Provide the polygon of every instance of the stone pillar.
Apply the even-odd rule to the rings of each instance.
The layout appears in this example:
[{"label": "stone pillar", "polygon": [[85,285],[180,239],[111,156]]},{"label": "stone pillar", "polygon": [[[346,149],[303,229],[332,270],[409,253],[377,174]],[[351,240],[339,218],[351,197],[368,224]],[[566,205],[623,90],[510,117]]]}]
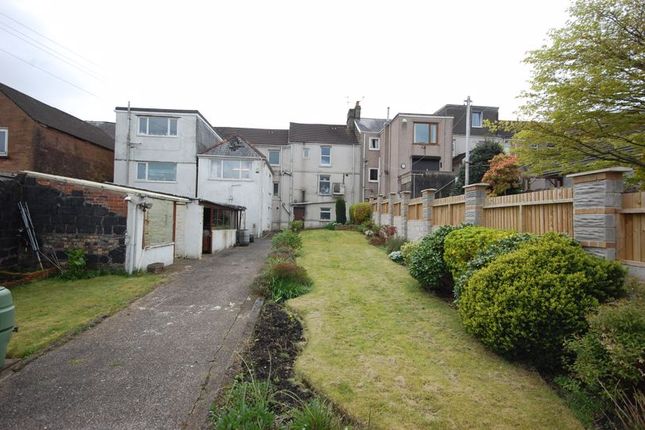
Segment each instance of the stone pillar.
[{"label": "stone pillar", "polygon": [[611,168],[568,175],[573,181],[573,221],[574,237],[589,253],[611,260],[616,259],[616,247],[618,232],[618,218],[622,205],[623,177],[624,173],[631,172],[631,169],[620,167]]},{"label": "stone pillar", "polygon": [[483,209],[486,197],[486,191],[488,187],[488,183],[477,183],[463,187],[465,192],[465,223],[475,225],[483,225]]},{"label": "stone pillar", "polygon": [[381,225],[381,210],[384,196],[381,194],[380,193],[377,197],[377,206],[376,217],[376,221],[375,221],[377,225]]},{"label": "stone pillar", "polygon": [[432,232],[432,228],[433,206],[436,189],[430,188],[421,191],[422,197],[422,211],[424,231],[424,235],[430,234]]},{"label": "stone pillar", "polygon": [[387,224],[389,225],[393,225],[394,223],[394,208],[396,192],[390,192],[388,196],[388,211]]},{"label": "stone pillar", "polygon": [[407,240],[408,236],[408,216],[409,206],[408,206],[410,199],[411,191],[402,191],[400,194],[400,200],[401,204],[400,208],[401,224],[401,229],[400,236]]}]

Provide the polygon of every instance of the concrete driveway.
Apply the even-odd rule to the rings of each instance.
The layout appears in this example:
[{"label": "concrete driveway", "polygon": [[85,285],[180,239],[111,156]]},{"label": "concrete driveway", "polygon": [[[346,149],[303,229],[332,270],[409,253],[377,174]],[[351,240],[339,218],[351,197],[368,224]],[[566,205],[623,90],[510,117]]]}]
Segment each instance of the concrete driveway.
[{"label": "concrete driveway", "polygon": [[62,346],[43,355],[18,372],[0,380],[0,429],[164,429],[199,428],[204,426],[211,401],[236,353],[250,334],[259,306],[249,287],[262,265],[270,247],[270,241],[260,239],[248,247],[231,249],[198,261],[186,261],[179,272],[171,275],[169,281],[133,304]]}]

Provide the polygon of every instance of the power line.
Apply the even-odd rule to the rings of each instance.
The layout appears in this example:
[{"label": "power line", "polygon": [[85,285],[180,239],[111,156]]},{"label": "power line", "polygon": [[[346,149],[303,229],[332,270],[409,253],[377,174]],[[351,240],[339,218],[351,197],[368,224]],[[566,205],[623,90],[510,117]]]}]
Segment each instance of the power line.
[{"label": "power line", "polygon": [[[3,23],[0,23],[0,30],[1,30],[46,53],[97,80],[101,79],[91,71],[73,60],[73,59],[49,47],[26,34],[19,31]],[[18,35],[18,34],[23,35],[24,38]],[[2,28],[2,26],[8,27],[6,28]],[[12,33],[14,32],[19,34]],[[7,28],[11,29],[7,30]]]},{"label": "power line", "polygon": [[52,73],[45,69],[33,64],[30,62],[0,47],[0,51],[20,61],[53,77],[88,94],[94,97],[99,98],[99,96],[59,76]]},{"label": "power line", "polygon": [[70,49],[51,38],[37,31],[26,25],[6,14],[0,11],[0,15],[1,15],[27,29],[45,39],[62,48],[72,54],[92,65],[97,67],[101,67],[92,61]]}]

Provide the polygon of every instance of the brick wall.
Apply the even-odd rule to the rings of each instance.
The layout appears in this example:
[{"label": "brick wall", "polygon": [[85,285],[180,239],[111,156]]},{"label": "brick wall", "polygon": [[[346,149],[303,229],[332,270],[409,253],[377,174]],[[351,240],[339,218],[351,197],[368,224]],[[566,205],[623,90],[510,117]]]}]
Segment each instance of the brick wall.
[{"label": "brick wall", "polygon": [[0,177],[0,215],[0,267],[12,267],[17,265],[20,246],[20,238],[19,233],[20,221],[18,208],[17,204],[20,199],[21,189],[20,183],[17,179]]},{"label": "brick wall", "polygon": [[51,128],[45,127],[33,120],[0,92],[0,127],[8,128],[9,137],[8,142],[8,157],[0,157],[0,171],[9,171],[30,170],[59,175],[102,182],[113,180],[114,152],[104,148]]}]

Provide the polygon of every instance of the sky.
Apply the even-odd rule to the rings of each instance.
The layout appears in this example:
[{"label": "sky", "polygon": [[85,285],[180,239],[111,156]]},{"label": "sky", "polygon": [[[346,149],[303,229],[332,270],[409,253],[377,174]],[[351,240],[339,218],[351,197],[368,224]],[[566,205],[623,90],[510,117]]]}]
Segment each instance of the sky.
[{"label": "sky", "polygon": [[345,123],[347,109],[360,100],[363,117],[385,118],[388,106],[392,112],[432,113],[445,104],[461,104],[469,94],[475,104],[500,107],[500,119],[515,119],[521,91],[528,89],[531,68],[522,62],[528,52],[546,43],[548,31],[566,23],[569,0],[412,1],[275,1],[55,0],[0,0],[0,82],[85,120],[115,121],[114,106],[127,106],[199,110],[214,126],[286,128],[290,122],[319,123]]}]

